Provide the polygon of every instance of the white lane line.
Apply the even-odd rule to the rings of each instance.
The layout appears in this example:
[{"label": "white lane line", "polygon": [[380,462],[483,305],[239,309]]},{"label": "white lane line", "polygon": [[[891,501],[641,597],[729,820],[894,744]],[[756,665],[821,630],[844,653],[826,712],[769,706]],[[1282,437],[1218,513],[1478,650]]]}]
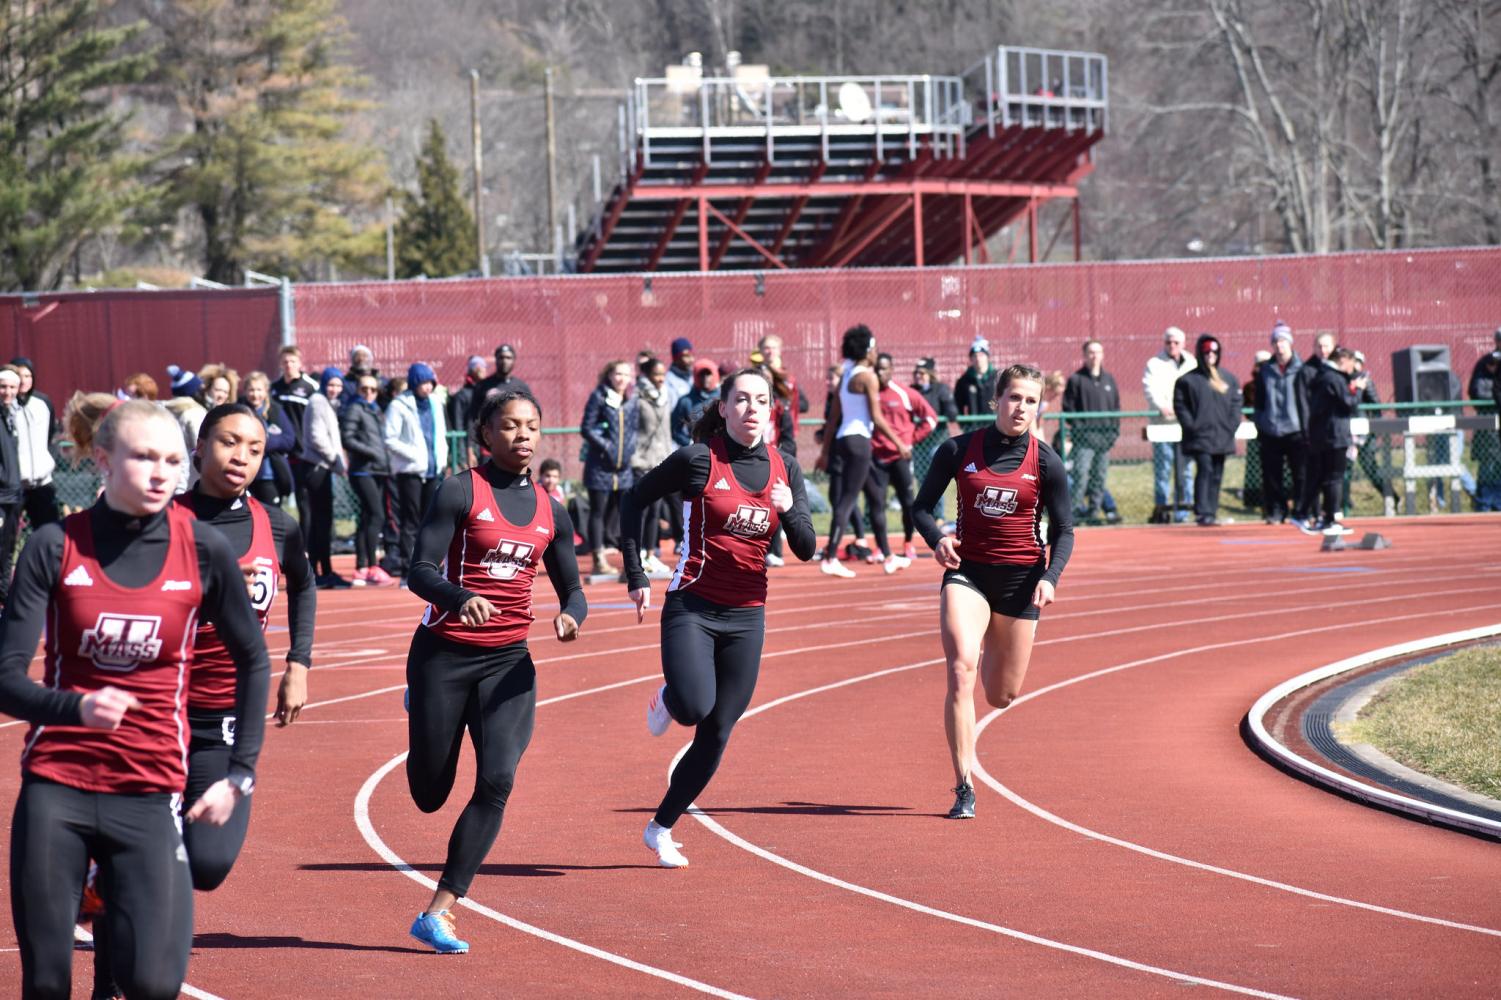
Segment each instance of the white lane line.
[{"label": "white lane line", "polygon": [[[527,923],[474,901],[467,896],[457,900],[460,905],[511,928],[598,959],[713,996],[745,1000],[742,995],[696,980],[615,954]],[[418,872],[387,846],[374,828],[369,815],[370,798],[384,777],[406,760],[408,754],[404,752],[396,756],[369,776],[357,795],[354,804],[355,822],[367,844],[385,861],[398,871],[430,890],[437,889],[437,882]],[[538,702],[540,706],[549,702]]]},{"label": "white lane line", "polygon": [[[915,912],[1001,935],[1028,943],[1187,984],[1199,985],[1244,995],[1287,1000],[1283,995],[1197,976],[1139,962],[1119,956],[1037,935],[929,906],[840,879],[797,863],[750,842],[730,831],[694,805],[689,808],[690,814],[712,832],[741,849],[788,870],[831,886]],[[945,663],[943,657],[885,669],[835,682],[781,697],[747,711],[742,718],[748,718],[792,701],[897,673]],[[692,743],[677,751],[668,769],[668,776]]]},{"label": "white lane line", "polygon": [[[1165,861],[1313,899],[1413,921],[1501,938],[1501,930],[1454,921],[1333,895],[1168,853],[1092,830],[1062,818],[1026,799],[989,774],[977,759],[974,774],[982,782],[1014,804],[1047,822],[1085,837]],[[1119,664],[1070,678],[1038,689],[1016,699],[1005,712],[1015,711],[1020,706],[1043,696],[1078,683],[1157,662],[1205,652],[1248,645],[1246,641],[1237,640],[1203,645]],[[1257,637],[1254,642],[1263,643],[1338,630],[1365,627],[1396,621],[1432,618],[1431,610],[1418,613],[1319,626]],[[1005,713],[995,709],[978,722],[975,735],[977,743],[991,723]],[[1457,613],[1492,609],[1494,604],[1452,609]]]}]

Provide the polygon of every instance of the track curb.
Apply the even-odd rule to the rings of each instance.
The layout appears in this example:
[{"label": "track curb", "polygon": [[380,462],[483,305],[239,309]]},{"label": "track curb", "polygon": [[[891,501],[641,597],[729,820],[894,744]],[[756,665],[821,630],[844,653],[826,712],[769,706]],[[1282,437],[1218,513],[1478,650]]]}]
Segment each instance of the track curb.
[{"label": "track curb", "polygon": [[1426,652],[1443,647],[1501,635],[1501,623],[1442,634],[1375,649],[1312,670],[1283,682],[1259,697],[1246,716],[1248,739],[1263,756],[1316,784],[1378,807],[1418,817],[1432,823],[1501,839],[1501,822],[1438,805],[1361,782],[1325,767],[1293,751],[1272,735],[1265,725],[1265,718],[1275,705],[1299,690],[1382,661]]}]

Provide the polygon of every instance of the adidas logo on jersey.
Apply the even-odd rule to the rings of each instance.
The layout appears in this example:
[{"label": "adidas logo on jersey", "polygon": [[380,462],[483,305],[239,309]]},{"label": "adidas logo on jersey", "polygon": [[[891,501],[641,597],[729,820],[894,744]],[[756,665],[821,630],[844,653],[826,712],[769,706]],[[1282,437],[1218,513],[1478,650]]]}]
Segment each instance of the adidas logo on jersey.
[{"label": "adidas logo on jersey", "polygon": [[976,466],[973,462],[969,462],[962,471],[969,473],[977,473],[978,471]]},{"label": "adidas logo on jersey", "polygon": [[493,515],[488,508],[484,508],[476,517],[477,521],[493,522],[495,519]]},{"label": "adidas logo on jersey", "polygon": [[720,490],[728,490],[731,488],[725,478],[721,478],[714,484],[714,488]]},{"label": "adidas logo on jersey", "polygon": [[86,587],[93,586],[94,582],[84,566],[80,564],[73,569],[65,578],[63,582],[65,586],[82,587]]},{"label": "adidas logo on jersey", "polygon": [[169,579],[163,582],[161,589],[162,592],[177,591],[190,591],[192,587],[191,581]]}]

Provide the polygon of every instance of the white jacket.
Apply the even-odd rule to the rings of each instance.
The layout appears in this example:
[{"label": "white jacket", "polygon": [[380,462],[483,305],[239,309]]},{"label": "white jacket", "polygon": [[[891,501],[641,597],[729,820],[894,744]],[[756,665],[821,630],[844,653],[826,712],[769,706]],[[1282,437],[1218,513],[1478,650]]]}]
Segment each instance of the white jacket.
[{"label": "white jacket", "polygon": [[45,402],[33,395],[24,405],[17,406],[13,411],[18,445],[18,464],[23,487],[41,485],[50,481],[55,469],[55,462],[49,450],[49,433],[52,413]]},{"label": "white jacket", "polygon": [[443,408],[435,397],[430,397],[434,426],[434,440],[430,442],[424,438],[415,395],[409,390],[393,398],[386,411],[384,422],[384,436],[390,460],[392,474],[415,473],[424,477],[427,472],[429,449],[434,450],[436,471],[440,477],[445,473],[448,459],[446,428]]},{"label": "white jacket", "polygon": [[1181,375],[1196,368],[1196,362],[1192,355],[1185,353],[1176,365],[1164,350],[1147,360],[1142,381],[1148,405],[1159,412],[1150,419],[1154,423],[1168,422],[1160,415],[1164,411],[1172,411],[1175,383]]},{"label": "white jacket", "polygon": [[323,393],[316,393],[309,398],[301,429],[299,458],[313,468],[326,468],[337,474],[344,474],[347,468],[344,458],[338,416],[331,401]]}]

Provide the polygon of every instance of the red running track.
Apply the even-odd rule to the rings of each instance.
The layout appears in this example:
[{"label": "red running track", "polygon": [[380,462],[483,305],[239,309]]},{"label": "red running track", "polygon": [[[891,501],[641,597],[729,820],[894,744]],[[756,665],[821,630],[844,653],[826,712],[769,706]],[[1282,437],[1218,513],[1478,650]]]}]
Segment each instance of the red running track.
[{"label": "red running track", "polygon": [[[580,995],[912,996],[917,995],[1182,996],[1185,986],[1206,993],[1332,997],[1495,996],[1501,970],[1501,846],[1357,805],[1289,777],[1260,760],[1240,738],[1239,721],[1258,695],[1290,676],[1367,649],[1495,621],[1501,598],[1501,534],[1494,519],[1454,518],[1378,522],[1394,549],[1326,554],[1285,528],[1087,530],[1041,631],[1024,698],[981,731],[978,819],[943,821],[952,781],[940,720],[944,680],[935,627],[937,568],[927,559],[892,579],[868,569],[852,582],[831,581],[802,566],[773,574],[765,660],[756,699],[697,815],[677,827],[692,867],[662,871],[638,839],[688,731],[646,736],[642,707],[659,674],[655,621],[636,627],[619,585],[593,587],[584,638],[569,647],[534,632],[542,705],[501,836],[458,919],[472,954],[443,958],[418,950],[405,931],[441,866],[448,832],[472,780],[466,769],[446,810],[425,817],[410,803],[400,762],[406,731],[399,695],[418,599],[399,591],[322,593],[311,707],[297,725],[269,734],[248,846],[226,886],[199,899],[190,983],[196,996],[401,997],[421,992]],[[14,936],[3,931],[0,983],[17,981]],[[0,742],[19,752],[22,726],[0,728]],[[18,781],[14,769],[1,779],[8,802]],[[84,955],[74,981],[88,982]]]}]

